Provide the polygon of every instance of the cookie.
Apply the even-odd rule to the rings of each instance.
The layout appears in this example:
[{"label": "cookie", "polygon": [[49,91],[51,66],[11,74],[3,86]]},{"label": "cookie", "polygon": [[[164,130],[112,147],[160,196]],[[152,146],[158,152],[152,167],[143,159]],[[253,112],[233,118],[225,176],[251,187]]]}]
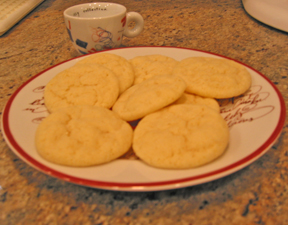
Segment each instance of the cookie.
[{"label": "cookie", "polygon": [[218,112],[220,113],[220,106],[216,100],[212,98],[207,98],[192,94],[187,93],[183,93],[183,95],[173,104],[197,104],[204,105],[208,106],[212,108]]},{"label": "cookie", "polygon": [[52,113],[41,122],[37,129],[35,139],[36,148],[39,154],[45,159],[56,164],[77,167],[81,167],[97,165],[109,162],[117,158],[127,152],[131,146],[133,133],[131,126],[126,122],[119,118],[117,114],[103,107],[91,106],[72,106],[60,109]]},{"label": "cookie", "polygon": [[123,92],[133,84],[134,80],[134,71],[132,66],[127,59],[124,58],[124,57],[113,54],[107,53],[97,53],[86,57],[77,63],[76,65],[83,64],[99,64],[113,71],[119,80],[120,91],[118,92],[122,93]]},{"label": "cookie", "polygon": [[169,169],[184,169],[198,167],[206,164],[216,159],[224,153],[228,144],[229,138],[229,131],[226,123],[219,113],[207,106],[201,105],[180,104],[178,105],[172,105],[144,117],[138,124],[134,132],[133,142],[132,146],[135,153],[138,157],[149,165],[160,168]]},{"label": "cookie", "polygon": [[129,88],[123,93],[122,93],[113,106],[112,109],[114,112],[118,113],[121,118],[127,121],[131,121],[139,119],[150,113],[160,109],[172,103],[178,99],[183,93],[186,87],[185,81],[179,77],[171,75],[159,75],[146,80]]},{"label": "cookie", "polygon": [[173,74],[182,77],[186,81],[187,85],[186,92],[194,94],[205,97],[215,98],[220,99],[227,98],[231,98],[240,95],[244,93],[250,88],[251,84],[251,75],[244,66],[231,60],[219,58],[199,57],[189,57],[179,62],[174,69]]},{"label": "cookie", "polygon": [[128,61],[133,65],[135,75],[134,84],[138,84],[152,77],[160,75],[167,75],[172,74],[172,72],[175,66],[175,65],[179,62],[174,59],[170,57],[162,55],[156,55],[158,54],[154,55],[138,56]]},{"label": "cookie", "polygon": [[53,112],[62,107],[65,107],[73,105],[88,105],[101,106],[107,108],[111,108],[115,102],[119,95],[119,84],[118,80],[113,72],[105,67],[97,64],[87,64],[83,65],[76,65],[59,73],[53,78],[49,81],[45,88],[44,93],[44,102],[49,112]]}]

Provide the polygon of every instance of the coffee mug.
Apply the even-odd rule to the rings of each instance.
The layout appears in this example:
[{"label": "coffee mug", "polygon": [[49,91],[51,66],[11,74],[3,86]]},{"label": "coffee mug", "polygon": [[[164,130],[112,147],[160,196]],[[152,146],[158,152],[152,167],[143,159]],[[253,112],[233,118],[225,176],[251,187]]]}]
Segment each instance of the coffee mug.
[{"label": "coffee mug", "polygon": [[[106,2],[97,2],[93,3],[89,3],[72,6],[64,11],[64,17],[67,30],[73,45],[80,54],[85,54],[99,51],[107,49],[116,48],[120,46],[122,41],[123,35],[130,38],[137,36],[142,32],[144,25],[143,17],[139,13],[133,12],[128,12],[125,6],[119,4]],[[133,22],[134,23],[134,27],[130,29],[127,25]]]}]

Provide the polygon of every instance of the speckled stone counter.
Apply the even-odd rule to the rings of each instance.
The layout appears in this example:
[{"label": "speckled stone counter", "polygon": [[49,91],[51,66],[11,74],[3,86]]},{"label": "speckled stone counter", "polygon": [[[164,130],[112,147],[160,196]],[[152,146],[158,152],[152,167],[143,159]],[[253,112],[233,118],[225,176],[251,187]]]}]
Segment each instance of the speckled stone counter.
[{"label": "speckled stone counter", "polygon": [[[32,168],[17,157],[8,147],[2,137],[0,143],[0,225],[60,224],[103,225],[111,224],[130,225],[151,224],[155,225],[196,224],[206,225],[215,224],[255,224],[269,225],[288,224],[288,147],[287,122],[281,136],[268,152],[252,164],[231,175],[208,183],[176,190],[142,193],[116,192],[83,187],[48,176]],[[141,12],[145,21],[145,27],[141,35],[131,39],[124,38],[123,46],[173,46],[204,50],[236,59],[256,69],[272,80],[282,94],[286,102],[288,101],[288,34],[256,21],[246,13],[240,0],[160,0],[156,1],[140,0],[122,0],[117,2],[125,5],[129,11]],[[79,56],[69,39],[63,20],[63,10],[72,5],[87,2],[82,0],[46,0],[7,33],[0,38],[0,106],[2,110],[9,97],[24,82],[36,74],[58,63]]]}]

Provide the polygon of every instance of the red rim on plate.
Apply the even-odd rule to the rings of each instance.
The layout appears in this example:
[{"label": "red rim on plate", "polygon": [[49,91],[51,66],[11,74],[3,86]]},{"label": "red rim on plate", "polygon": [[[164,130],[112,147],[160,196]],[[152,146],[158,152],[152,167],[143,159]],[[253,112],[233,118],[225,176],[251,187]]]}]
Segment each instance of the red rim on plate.
[{"label": "red rim on plate", "polygon": [[[269,79],[259,72],[252,68],[242,63],[235,60],[233,60],[249,68],[265,79],[273,88],[277,95],[280,103],[280,114],[278,122],[274,130],[266,141],[262,145],[249,155],[242,159],[232,164],[211,172],[204,173],[200,175],[185,177],[187,178],[175,179],[166,181],[141,183],[134,182],[130,183],[112,182],[106,182],[95,180],[78,178],[58,171],[39,162],[32,157],[23,149],[22,149],[13,136],[9,124],[9,115],[12,104],[15,98],[24,87],[32,81],[47,71],[62,64],[75,59],[73,58],[53,66],[45,70],[31,78],[19,87],[9,99],[3,111],[2,120],[2,132],[6,141],[11,149],[21,158],[27,163],[36,169],[48,175],[76,184],[102,189],[122,191],[148,191],[163,190],[179,188],[190,186],[203,183],[224,177],[241,169],[255,161],[267,151],[273,145],[280,135],[285,122],[286,114],[285,102],[281,94],[277,88]],[[163,48],[170,49],[182,49],[205,53],[229,59],[231,58],[204,51],[186,48],[170,47],[162,47],[138,47],[118,48],[125,50],[134,49],[155,48],[159,48],[159,53]],[[209,177],[209,180],[204,180]],[[106,51],[113,51],[114,49]]]}]

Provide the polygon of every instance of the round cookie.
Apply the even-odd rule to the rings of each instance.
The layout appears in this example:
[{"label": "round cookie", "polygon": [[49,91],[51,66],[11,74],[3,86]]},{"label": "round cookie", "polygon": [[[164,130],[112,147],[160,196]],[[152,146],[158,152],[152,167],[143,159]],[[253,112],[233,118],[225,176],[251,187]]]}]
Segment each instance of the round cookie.
[{"label": "round cookie", "polygon": [[76,65],[72,67],[61,72],[51,79],[46,86],[44,92],[44,101],[47,108],[49,112],[53,112],[58,109],[64,107],[75,105],[90,105],[101,106],[107,108],[111,108],[115,102],[119,95],[119,84],[118,80],[113,72],[105,67],[97,64],[86,64],[84,65]]},{"label": "round cookie", "polygon": [[216,98],[220,99],[225,98],[229,98],[241,95],[249,89],[251,85],[251,76],[244,66],[235,62],[231,60],[226,59],[203,57],[189,57],[179,62],[175,68],[172,74],[182,77],[186,81],[187,85],[186,92],[199,95],[205,97]]},{"label": "round cookie", "polygon": [[137,56],[129,61],[132,65],[133,66],[135,75],[134,84],[138,84],[152,77],[160,75],[167,74],[167,75],[172,74],[172,72],[178,61],[170,57],[162,55],[156,55]]},{"label": "round cookie", "polygon": [[96,53],[98,54],[93,54],[85,58],[78,62],[77,63],[76,65],[83,64],[100,64],[113,71],[119,80],[120,93],[124,92],[124,91],[132,85],[134,81],[134,71],[132,66],[129,62],[128,60],[123,57],[114,54],[106,53]]},{"label": "round cookie", "polygon": [[132,146],[135,153],[138,157],[149,165],[160,168],[171,169],[183,169],[197,167],[208,163],[216,159],[224,153],[228,144],[229,138],[229,130],[225,121],[218,112],[205,105],[199,105],[182,104],[178,105],[172,105],[156,112],[150,114],[143,118],[138,124],[134,132],[133,142]]},{"label": "round cookie", "polygon": [[51,162],[62,165],[80,167],[96,165],[108,162],[117,158],[127,152],[131,146],[133,133],[131,126],[126,122],[120,119],[118,115],[110,110],[102,107],[92,106],[72,106],[60,109],[53,113],[52,113],[41,122],[37,129],[35,139],[36,148],[39,154],[45,159]]},{"label": "round cookie", "polygon": [[211,98],[207,98],[192,94],[187,93],[183,93],[183,95],[173,104],[197,104],[204,105],[208,106],[212,108],[218,112],[220,113],[220,107],[218,103],[215,99]]},{"label": "round cookie", "polygon": [[160,109],[172,103],[178,99],[184,92],[186,85],[184,81],[179,77],[171,75],[159,75],[146,80],[138,84],[131,87],[121,94],[111,109],[120,115],[121,118],[127,121],[131,121],[139,119],[150,113]]}]

